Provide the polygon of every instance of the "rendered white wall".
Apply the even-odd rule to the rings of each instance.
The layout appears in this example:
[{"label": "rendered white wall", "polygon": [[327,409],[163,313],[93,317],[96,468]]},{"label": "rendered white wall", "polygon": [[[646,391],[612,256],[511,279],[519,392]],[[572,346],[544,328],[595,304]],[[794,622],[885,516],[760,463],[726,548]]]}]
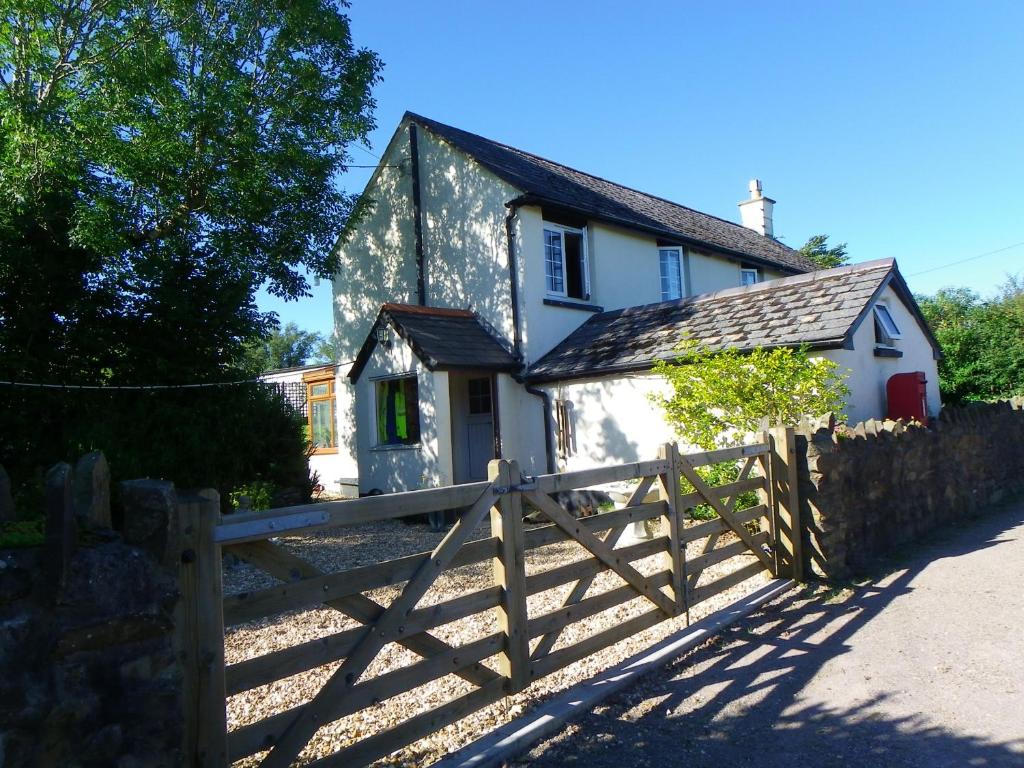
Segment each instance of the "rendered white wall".
[{"label": "rendered white wall", "polygon": [[[426,369],[402,340],[397,338],[389,349],[378,345],[361,375],[356,387],[356,427],[360,493],[366,493],[375,488],[385,492],[409,490],[452,484],[451,468],[450,431],[445,425],[450,423],[447,376],[433,373]],[[420,421],[420,443],[412,446],[376,446],[375,380],[403,374],[417,375]]]},{"label": "rendered white wall", "polygon": [[498,412],[502,458],[517,460],[524,474],[546,474],[546,452],[543,426],[544,422],[542,400],[526,391],[524,387],[507,374],[497,374]]},{"label": "rendered white wall", "polygon": [[852,424],[871,418],[884,418],[887,410],[886,383],[891,376],[897,373],[922,371],[926,374],[928,411],[931,416],[936,416],[941,407],[938,383],[937,363],[934,359],[931,346],[911,313],[891,288],[886,288],[880,298],[885,302],[902,334],[895,346],[904,354],[899,358],[876,357],[874,353],[875,341],[873,317],[867,315],[853,336],[854,350],[825,350],[820,355],[836,362],[847,370],[849,377],[846,382],[851,392],[847,409],[848,422]]}]

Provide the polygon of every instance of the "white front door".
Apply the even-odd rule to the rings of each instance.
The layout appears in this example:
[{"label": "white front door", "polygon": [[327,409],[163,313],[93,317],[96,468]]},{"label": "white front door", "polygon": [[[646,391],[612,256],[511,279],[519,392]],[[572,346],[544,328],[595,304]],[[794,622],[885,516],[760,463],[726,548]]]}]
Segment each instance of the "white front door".
[{"label": "white front door", "polygon": [[470,480],[486,480],[488,463],[494,458],[494,436],[491,377],[468,378],[468,414],[466,424],[466,435]]}]

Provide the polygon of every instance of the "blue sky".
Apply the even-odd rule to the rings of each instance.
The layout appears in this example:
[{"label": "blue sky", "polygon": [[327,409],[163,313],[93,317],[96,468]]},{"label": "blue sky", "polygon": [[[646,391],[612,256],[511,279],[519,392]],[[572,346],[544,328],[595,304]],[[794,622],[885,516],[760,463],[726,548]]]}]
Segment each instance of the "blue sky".
[{"label": "blue sky", "polygon": [[[378,52],[386,66],[376,91],[378,128],[372,136],[372,151],[380,154],[406,109],[736,222],[736,203],[747,196],[747,180],[760,177],[766,194],[775,199],[775,234],[794,248],[818,232],[847,243],[854,262],[895,256],[913,291],[929,294],[946,285],[965,285],[987,296],[1010,274],[1024,270],[1024,2],[790,2],[786,3],[582,2],[507,2],[355,0],[349,12],[355,42]],[[310,298],[288,303],[263,295],[259,306],[311,330],[331,331],[330,286],[325,281]],[[346,190],[360,192],[372,171],[352,168],[341,181]],[[1015,247],[941,270],[936,267],[1009,246]],[[353,147],[353,163],[373,164],[373,155]]]}]

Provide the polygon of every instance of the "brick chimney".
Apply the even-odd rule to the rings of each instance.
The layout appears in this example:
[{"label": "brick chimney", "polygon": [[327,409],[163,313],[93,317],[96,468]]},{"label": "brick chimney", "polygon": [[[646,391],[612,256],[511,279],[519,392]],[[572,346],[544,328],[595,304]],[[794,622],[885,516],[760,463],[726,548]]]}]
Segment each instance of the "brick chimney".
[{"label": "brick chimney", "polygon": [[775,201],[762,195],[762,182],[756,178],[749,182],[750,199],[743,201],[738,204],[741,214],[742,225],[768,237],[773,237],[773,208]]}]

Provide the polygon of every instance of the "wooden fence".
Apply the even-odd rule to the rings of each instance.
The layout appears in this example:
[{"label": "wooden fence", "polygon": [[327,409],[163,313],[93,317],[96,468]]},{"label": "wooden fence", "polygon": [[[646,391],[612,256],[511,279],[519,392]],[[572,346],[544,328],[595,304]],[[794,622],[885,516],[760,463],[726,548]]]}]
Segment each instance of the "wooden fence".
[{"label": "wooden fence", "polygon": [[[220,766],[263,752],[262,767],[279,768],[293,764],[320,727],[448,675],[458,675],[470,689],[395,726],[350,742],[312,765],[362,765],[386,755],[595,652],[667,619],[687,614],[691,607],[766,570],[772,574],[802,577],[799,529],[791,431],[779,428],[754,445],[684,456],[670,443],[651,461],[530,478],[523,477],[515,460],[492,461],[487,482],[222,517],[201,498],[180,508],[185,616],[181,652],[188,670],[186,723],[192,765]],[[326,574],[273,539],[333,527],[455,509],[458,520],[433,551]],[[225,666],[224,628],[324,604],[359,622],[358,626]],[[341,662],[310,701],[227,732],[226,697],[329,664]],[[569,515],[551,495],[619,481],[637,482],[623,508],[581,519]],[[417,606],[442,572],[490,562],[493,585],[422,607]],[[222,593],[222,552],[233,553],[281,582],[275,586],[225,597]],[[633,600],[647,607],[636,615],[568,644],[558,642],[566,627]],[[585,551],[585,559],[528,573],[527,557],[555,542],[573,542]],[[456,646],[441,639],[437,629],[452,622],[478,620],[497,614],[497,631]],[[726,460],[743,461],[738,481],[710,489],[694,468]],[[406,647],[420,660],[371,675],[366,671],[389,642]],[[572,585],[558,610],[530,616],[529,597],[548,590]],[[629,523],[660,520],[658,536],[622,546],[618,542]],[[741,555],[751,562],[713,581],[701,578],[710,566]],[[590,585],[604,572],[613,572],[622,585],[588,597]],[[524,528],[523,504],[542,510],[551,524]],[[706,503],[718,513],[715,519],[694,524],[685,511]],[[401,583],[401,593],[387,605],[364,593]],[[761,504],[736,512],[739,493],[758,490]],[[656,556],[658,567],[645,575],[633,564]],[[685,550],[690,542],[702,542],[699,555],[688,558]],[[489,536],[472,540],[473,533],[489,519]],[[680,480],[687,480],[693,491],[684,494]]]}]

